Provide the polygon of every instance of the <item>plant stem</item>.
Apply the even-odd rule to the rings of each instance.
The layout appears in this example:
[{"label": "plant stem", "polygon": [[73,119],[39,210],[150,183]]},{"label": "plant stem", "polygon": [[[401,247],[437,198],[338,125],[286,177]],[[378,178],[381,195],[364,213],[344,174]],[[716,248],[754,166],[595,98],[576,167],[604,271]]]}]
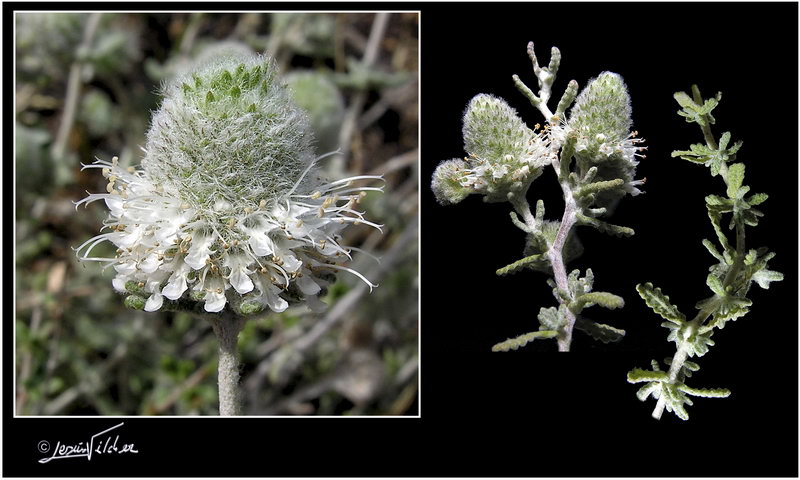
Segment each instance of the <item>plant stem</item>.
[{"label": "plant stem", "polygon": [[210,320],[214,332],[219,342],[218,388],[219,392],[219,412],[221,416],[232,416],[241,415],[241,394],[239,388],[239,358],[237,348],[238,336],[244,325],[245,319],[232,314],[225,315],[223,314]]},{"label": "plant stem", "polygon": [[[552,267],[557,287],[565,292],[569,292],[567,277],[566,268],[563,258],[563,249],[570,232],[576,221],[576,206],[572,196],[571,192],[568,188],[564,195],[567,199],[561,223],[555,239],[548,252]],[[557,342],[560,352],[568,352],[570,348],[572,333],[576,319],[575,315],[567,308],[566,318],[567,322],[563,331],[559,334]]]},{"label": "plant stem", "polygon": [[[81,87],[83,82],[81,78],[81,71],[86,60],[82,58],[76,58],[71,65],[68,77],[66,96],[64,104],[64,109],[54,143],[51,152],[56,159],[60,160],[64,155],[71,130],[76,116]],[[90,48],[101,18],[102,13],[91,13],[88,18],[85,26],[81,43],[76,50],[76,57],[78,52],[87,52]]]},{"label": "plant stem", "polygon": [[[737,231],[736,250],[736,256],[733,264],[731,268],[723,281],[723,287],[726,288],[735,281],[744,259],[745,241],[744,227],[743,223],[737,221],[736,226]],[[696,329],[700,328],[719,306],[722,298],[715,294],[712,302],[707,302],[706,307],[702,309],[690,323],[689,330],[684,338],[690,338]],[[683,339],[680,343],[677,351],[673,358],[669,372],[669,382],[673,385],[676,381],[678,375],[687,358],[689,349],[688,340]],[[660,419],[665,406],[665,396],[663,393],[658,400],[657,404],[652,414],[653,418]]]}]

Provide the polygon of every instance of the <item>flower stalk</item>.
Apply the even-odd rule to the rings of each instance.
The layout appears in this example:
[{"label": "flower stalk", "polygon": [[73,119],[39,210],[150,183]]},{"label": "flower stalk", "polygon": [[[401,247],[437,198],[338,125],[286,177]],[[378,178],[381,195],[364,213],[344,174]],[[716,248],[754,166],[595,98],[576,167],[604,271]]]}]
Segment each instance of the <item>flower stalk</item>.
[{"label": "flower stalk", "polygon": [[242,414],[242,397],[239,385],[239,356],[237,345],[239,334],[245,323],[245,318],[234,315],[221,315],[210,320],[212,329],[218,341],[218,350],[219,354],[218,373],[219,413],[222,416],[236,416]]}]

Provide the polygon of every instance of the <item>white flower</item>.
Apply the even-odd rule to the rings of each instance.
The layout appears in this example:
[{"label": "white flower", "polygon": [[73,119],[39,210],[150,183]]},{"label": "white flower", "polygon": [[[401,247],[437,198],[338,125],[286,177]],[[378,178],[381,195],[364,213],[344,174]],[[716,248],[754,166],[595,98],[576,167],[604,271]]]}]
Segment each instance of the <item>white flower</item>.
[{"label": "white flower", "polygon": [[[114,267],[118,274],[112,282],[116,290],[149,294],[144,310],[150,311],[160,310],[165,298],[171,301],[186,299],[203,300],[206,312],[219,312],[235,296],[245,296],[245,301],[279,312],[285,310],[290,303],[315,298],[330,283],[333,271],[342,270],[354,273],[371,288],[375,286],[359,273],[341,264],[350,257],[350,248],[341,244],[340,232],[348,225],[362,223],[378,229],[382,227],[367,220],[355,209],[367,191],[382,190],[371,186],[355,187],[353,183],[360,180],[379,180],[374,176],[360,176],[317,185],[303,182],[304,191],[290,190],[270,204],[264,203],[239,212],[227,211],[215,218],[213,211],[202,211],[182,204],[178,193],[153,185],[140,169],[122,168],[115,156],[110,163],[99,160],[83,169],[99,168],[110,181],[108,192],[91,194],[75,206],[103,199],[109,208],[109,217],[104,226],[111,231],[91,238],[77,248],[80,260],[98,261]],[[91,257],[92,250],[105,240],[118,247],[115,258]]]},{"label": "white flower", "polygon": [[[168,301],[181,310],[201,301],[206,312],[220,312],[227,306],[238,314],[252,314],[267,308],[280,313],[293,303],[304,303],[316,310],[325,305],[318,298],[340,269],[356,275],[371,288],[376,286],[358,272],[345,266],[352,248],[342,244],[341,230],[352,224],[364,224],[380,230],[381,226],[366,220],[357,207],[368,191],[382,191],[382,187],[356,185],[382,178],[365,175],[329,182],[319,179],[306,118],[278,82],[273,63],[262,57],[236,58],[211,65],[178,80],[166,90],[167,97],[154,116],[141,169],[121,167],[117,157],[84,165],[84,169],[100,169],[109,182],[106,193],[91,194],[75,206],[103,200],[110,211],[102,232],[76,248],[80,260],[98,261],[115,268],[114,288],[140,299],[125,304],[140,305],[147,311],[160,310]],[[115,258],[91,257],[93,249],[106,240],[117,247]]]}]

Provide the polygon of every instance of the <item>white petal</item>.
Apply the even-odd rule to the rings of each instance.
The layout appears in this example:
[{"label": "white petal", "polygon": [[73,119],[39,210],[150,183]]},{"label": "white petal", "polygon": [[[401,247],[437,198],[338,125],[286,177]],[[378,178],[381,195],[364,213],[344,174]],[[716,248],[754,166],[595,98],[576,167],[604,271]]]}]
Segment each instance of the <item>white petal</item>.
[{"label": "white petal", "polygon": [[116,195],[112,195],[105,198],[105,202],[110,211],[111,215],[115,217],[118,217],[123,214],[124,211],[122,207],[124,202],[122,198]]},{"label": "white petal", "polygon": [[287,251],[283,251],[281,256],[281,260],[283,260],[282,268],[288,272],[295,272],[302,267],[302,262],[296,258],[293,254]]},{"label": "white petal", "polygon": [[156,254],[150,254],[139,264],[139,268],[142,272],[147,273],[151,273],[156,271],[161,264],[163,260],[159,260]]},{"label": "white petal", "polygon": [[211,292],[207,292],[205,298],[205,302],[204,309],[209,312],[219,312],[224,308],[226,303],[226,299],[224,293],[218,293],[215,291]]},{"label": "white petal", "polygon": [[163,298],[161,294],[157,293],[153,293],[148,299],[144,307],[144,311],[151,312],[156,311],[160,309],[163,303]]},{"label": "white petal", "polygon": [[129,261],[123,263],[115,264],[114,267],[117,272],[124,275],[130,275],[136,271],[136,266],[134,262]]},{"label": "white petal", "polygon": [[246,273],[244,267],[240,267],[232,270],[231,275],[229,279],[230,283],[236,291],[240,294],[245,294],[253,290],[254,286],[252,281]]},{"label": "white petal", "polygon": [[256,230],[250,230],[249,244],[255,254],[259,256],[268,256],[274,253],[275,249],[273,241],[263,232]]},{"label": "white petal", "polygon": [[272,311],[279,313],[285,311],[288,307],[288,302],[279,296],[278,293],[280,291],[276,286],[270,285],[264,293],[266,300],[267,304]]},{"label": "white petal", "polygon": [[321,289],[319,285],[312,279],[310,275],[306,274],[297,277],[296,282],[299,288],[303,294],[308,295],[316,295]]},{"label": "white petal", "polygon": [[127,290],[125,285],[130,279],[125,276],[116,276],[112,281],[112,287],[119,292],[125,293]]},{"label": "white petal", "polygon": [[192,240],[192,245],[184,259],[184,262],[196,270],[203,268],[206,264],[206,260],[210,257],[210,247],[214,240],[214,236],[210,235],[209,236],[198,238]]},{"label": "white petal", "polygon": [[175,272],[170,278],[170,282],[163,288],[161,293],[169,299],[172,300],[176,300],[181,297],[188,287],[187,285],[186,276],[183,272]]}]

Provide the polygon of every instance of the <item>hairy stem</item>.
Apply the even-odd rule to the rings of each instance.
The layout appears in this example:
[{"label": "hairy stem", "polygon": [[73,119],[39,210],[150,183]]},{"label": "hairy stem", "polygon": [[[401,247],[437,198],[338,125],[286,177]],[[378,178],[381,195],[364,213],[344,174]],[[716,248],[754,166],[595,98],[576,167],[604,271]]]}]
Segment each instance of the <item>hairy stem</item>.
[{"label": "hairy stem", "polygon": [[[736,243],[736,256],[732,267],[723,281],[723,287],[726,288],[734,282],[744,261],[745,241],[744,226],[742,222],[736,221],[737,236]],[[713,301],[707,302],[705,306],[690,323],[689,330],[686,335],[687,339],[697,329],[704,325],[706,321],[719,306],[722,298],[714,294]],[[670,383],[674,384],[680,371],[686,361],[689,349],[688,341],[684,339],[680,343],[672,361],[670,369],[668,373]],[[660,419],[665,406],[665,397],[662,393],[652,414],[653,418]]]},{"label": "hairy stem", "polygon": [[[563,257],[563,251],[565,244],[570,232],[576,221],[576,206],[568,187],[564,194],[568,199],[565,204],[565,208],[560,226],[554,241],[548,252],[556,283],[558,288],[568,293],[569,291],[566,268]],[[564,352],[569,352],[572,337],[572,333],[576,319],[575,315],[567,308],[566,318],[567,323],[563,331],[559,335],[557,340],[559,351]]]},{"label": "hairy stem", "polygon": [[530,207],[527,201],[524,197],[524,195],[519,195],[511,201],[513,207],[517,213],[521,215],[527,227],[533,232],[538,231],[536,220],[533,215],[531,211]]},{"label": "hairy stem", "polygon": [[232,314],[224,315],[211,319],[212,328],[219,342],[218,388],[219,392],[219,412],[221,416],[235,416],[241,414],[241,394],[239,388],[239,358],[237,348],[238,336],[246,321],[242,318]]}]

